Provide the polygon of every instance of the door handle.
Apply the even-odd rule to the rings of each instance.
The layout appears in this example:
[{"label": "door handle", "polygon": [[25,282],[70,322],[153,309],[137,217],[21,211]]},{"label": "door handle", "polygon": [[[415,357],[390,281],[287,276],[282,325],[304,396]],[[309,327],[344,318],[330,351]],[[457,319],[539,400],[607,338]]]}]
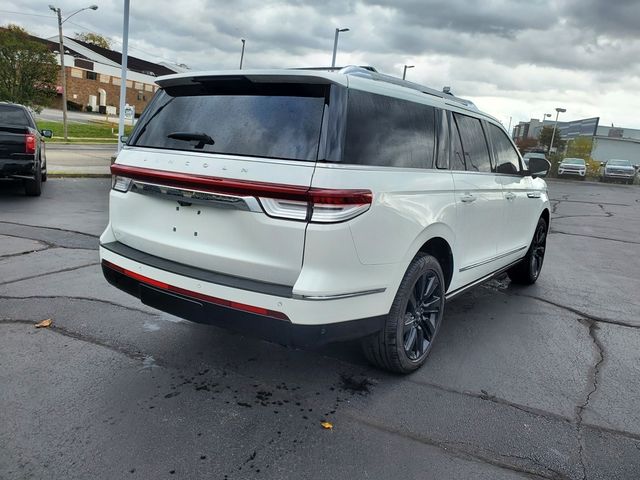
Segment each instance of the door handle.
[{"label": "door handle", "polygon": [[504,194],[506,200],[511,200],[515,199],[516,195],[512,192],[508,192]]},{"label": "door handle", "polygon": [[475,201],[476,199],[476,197],[474,195],[470,194],[464,194],[466,195],[462,195],[460,199],[462,203],[471,203]]},{"label": "door handle", "polygon": [[541,193],[539,192],[528,192],[527,195],[528,198],[541,198]]}]

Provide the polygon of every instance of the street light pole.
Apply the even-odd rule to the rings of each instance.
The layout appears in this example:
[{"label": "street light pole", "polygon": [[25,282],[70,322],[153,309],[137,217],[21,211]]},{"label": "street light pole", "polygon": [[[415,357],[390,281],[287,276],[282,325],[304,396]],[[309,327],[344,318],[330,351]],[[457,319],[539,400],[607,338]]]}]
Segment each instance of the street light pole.
[{"label": "street light pole", "polygon": [[545,118],[553,116],[551,114],[547,113],[546,113],[542,115],[541,125],[539,137],[541,135],[544,127],[544,124]]},{"label": "street light pole", "polygon": [[349,28],[346,28],[342,29],[336,28],[335,31],[334,45],[333,49],[332,62],[331,67],[335,67],[336,58],[338,41],[339,33],[349,31]]},{"label": "street light pole", "polygon": [[404,80],[406,79],[406,75],[407,69],[412,68],[414,68],[414,65],[404,65],[403,75],[402,79]]},{"label": "street light pole", "polygon": [[559,113],[563,113],[567,110],[563,108],[556,108],[556,113],[557,111],[554,127],[552,134],[551,140],[548,152],[550,155],[553,144],[553,143],[555,136],[558,121]]},{"label": "street light pole", "polygon": [[59,43],[60,57],[61,71],[62,93],[63,124],[63,132],[64,140],[68,141],[67,116],[67,102],[66,73],[64,59],[64,48],[62,24],[70,18],[80,12],[88,9],[97,10],[99,6],[93,5],[80,9],[76,11],[63,20],[61,9],[52,5],[49,5],[49,9],[55,12],[57,16],[59,33]]},{"label": "street light pole", "polygon": [[[130,6],[130,0],[124,0],[123,25],[123,38],[122,45],[121,68],[121,75],[120,94],[119,109],[118,144],[117,152],[120,152],[123,143],[122,139],[124,135],[125,110],[126,102],[127,75],[128,53],[129,12]],[[132,117],[132,124],[134,120]]]},{"label": "street light pole", "polygon": [[243,38],[241,39],[242,45],[241,55],[239,69],[242,70],[243,64],[243,60],[245,48],[245,44],[246,40]]}]

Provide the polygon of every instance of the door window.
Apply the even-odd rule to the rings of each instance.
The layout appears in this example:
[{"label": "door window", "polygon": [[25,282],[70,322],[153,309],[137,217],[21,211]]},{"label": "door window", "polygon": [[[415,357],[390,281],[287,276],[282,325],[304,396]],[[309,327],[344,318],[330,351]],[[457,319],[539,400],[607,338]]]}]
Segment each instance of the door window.
[{"label": "door window", "polygon": [[491,172],[492,170],[487,141],[481,123],[480,119],[454,113],[460,134],[464,151],[466,170],[477,172]]},{"label": "door window", "polygon": [[504,132],[498,127],[490,123],[488,130],[492,142],[494,154],[496,161],[496,172],[506,174],[518,174],[520,170],[520,163],[518,154]]}]

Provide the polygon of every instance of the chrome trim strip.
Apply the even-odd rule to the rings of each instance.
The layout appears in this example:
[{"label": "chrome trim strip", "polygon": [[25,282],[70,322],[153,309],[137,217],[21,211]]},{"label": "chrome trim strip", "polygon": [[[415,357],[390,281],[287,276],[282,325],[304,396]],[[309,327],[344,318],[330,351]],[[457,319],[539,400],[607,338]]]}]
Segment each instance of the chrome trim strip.
[{"label": "chrome trim strip", "polygon": [[237,196],[191,189],[185,189],[147,182],[133,180],[130,189],[131,192],[145,195],[157,196],[183,203],[208,205],[220,208],[225,208],[249,211],[262,213],[262,210],[257,200],[252,196]]},{"label": "chrome trim strip", "polygon": [[328,295],[324,296],[304,295],[293,294],[292,298],[300,300],[307,300],[320,301],[341,299],[374,294],[385,292],[387,288],[380,288],[369,290],[342,294]]},{"label": "chrome trim strip", "polygon": [[508,269],[517,264],[522,260],[519,259],[513,262],[512,262],[506,266],[499,269],[471,283],[457,289],[451,292],[445,294],[446,302],[456,297],[470,289],[494,278],[507,271]]},{"label": "chrome trim strip", "polygon": [[491,258],[483,261],[460,268],[459,271],[460,272],[466,271],[492,262],[511,255],[521,251],[528,248],[528,245],[526,245],[510,251],[509,251]]}]

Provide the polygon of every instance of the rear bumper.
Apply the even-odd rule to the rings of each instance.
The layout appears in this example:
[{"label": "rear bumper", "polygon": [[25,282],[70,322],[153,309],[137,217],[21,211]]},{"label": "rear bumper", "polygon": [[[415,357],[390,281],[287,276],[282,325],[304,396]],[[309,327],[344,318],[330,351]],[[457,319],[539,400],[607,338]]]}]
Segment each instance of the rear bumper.
[{"label": "rear bumper", "polygon": [[103,273],[109,283],[152,307],[194,322],[210,324],[279,343],[298,346],[319,344],[362,337],[380,330],[384,323],[388,292],[370,293],[365,295],[341,297],[319,300],[297,298],[292,287],[269,284],[219,274],[180,264],[146,254],[116,242],[101,244],[100,251]]},{"label": "rear bumper", "polygon": [[33,177],[35,169],[35,162],[34,158],[22,160],[15,159],[0,159],[0,177]]},{"label": "rear bumper", "polygon": [[163,288],[129,276],[103,261],[102,268],[106,280],[115,287],[138,298],[145,304],[151,307],[194,322],[212,325],[240,333],[290,346],[308,346],[358,338],[377,332],[383,327],[385,317],[381,316],[323,325],[295,325],[284,315],[280,318],[254,313],[218,303],[216,298],[211,301],[193,296],[186,292],[174,293]]}]

